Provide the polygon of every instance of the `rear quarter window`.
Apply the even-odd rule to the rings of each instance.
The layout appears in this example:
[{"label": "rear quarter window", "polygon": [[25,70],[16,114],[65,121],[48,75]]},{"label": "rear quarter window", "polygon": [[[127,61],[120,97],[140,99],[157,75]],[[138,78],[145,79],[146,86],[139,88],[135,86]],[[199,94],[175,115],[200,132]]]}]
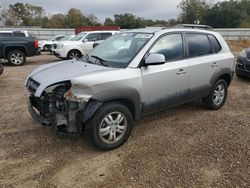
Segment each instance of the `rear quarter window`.
[{"label": "rear quarter window", "polygon": [[217,39],[216,38],[216,37],[210,34],[208,36],[210,40],[214,53],[219,53],[217,52],[221,51],[221,46]]},{"label": "rear quarter window", "polygon": [[189,57],[195,57],[200,56],[207,55],[212,53],[212,50],[210,42],[208,38],[205,34],[188,34],[190,33],[186,34],[187,43],[188,47]]},{"label": "rear quarter window", "polygon": [[25,34],[20,32],[14,32],[14,36],[17,37],[25,37]]}]

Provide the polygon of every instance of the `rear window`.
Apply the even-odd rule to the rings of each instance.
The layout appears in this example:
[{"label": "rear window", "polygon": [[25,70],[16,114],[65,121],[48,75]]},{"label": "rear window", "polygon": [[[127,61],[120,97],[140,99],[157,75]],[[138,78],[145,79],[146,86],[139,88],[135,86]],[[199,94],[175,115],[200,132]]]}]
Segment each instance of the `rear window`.
[{"label": "rear window", "polygon": [[201,56],[209,54],[213,53],[212,52],[212,50],[210,42],[208,38],[205,34],[188,34],[186,35],[187,39],[188,49],[189,53],[189,57],[194,57]]},{"label": "rear window", "polygon": [[0,37],[11,37],[12,35],[12,33],[8,33],[10,32],[6,33],[0,33]]},{"label": "rear window", "polygon": [[218,41],[215,37],[216,36],[210,35],[208,35],[209,38],[214,52],[217,53],[221,50],[221,46]]}]

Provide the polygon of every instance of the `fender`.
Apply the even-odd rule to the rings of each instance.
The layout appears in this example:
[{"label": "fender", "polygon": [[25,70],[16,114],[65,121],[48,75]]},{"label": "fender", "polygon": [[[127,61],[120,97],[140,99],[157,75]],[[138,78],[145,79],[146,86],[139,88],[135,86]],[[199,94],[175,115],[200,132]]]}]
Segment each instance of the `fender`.
[{"label": "fender", "polygon": [[220,77],[224,75],[228,75],[230,77],[229,84],[229,86],[231,82],[233,77],[233,73],[232,69],[228,68],[223,68],[215,72],[210,80],[211,87],[213,86]]},{"label": "fender", "polygon": [[132,113],[136,119],[141,115],[141,111],[142,107],[141,102],[140,95],[138,91],[136,89],[128,87],[119,88],[109,88],[108,90],[104,90],[92,96],[89,102],[90,104],[87,103],[86,107],[84,110],[83,115],[85,116],[83,119],[85,123],[96,111],[102,104],[109,101],[118,100],[126,100],[130,101],[133,106],[133,110],[134,110]]},{"label": "fender", "polygon": [[7,58],[6,54],[5,56],[6,52],[6,48],[10,48],[8,47],[12,48],[19,47],[24,48],[24,49],[28,57],[29,55],[29,54],[26,46],[24,45],[8,45],[4,47],[4,52],[3,56],[4,54],[4,58]]}]

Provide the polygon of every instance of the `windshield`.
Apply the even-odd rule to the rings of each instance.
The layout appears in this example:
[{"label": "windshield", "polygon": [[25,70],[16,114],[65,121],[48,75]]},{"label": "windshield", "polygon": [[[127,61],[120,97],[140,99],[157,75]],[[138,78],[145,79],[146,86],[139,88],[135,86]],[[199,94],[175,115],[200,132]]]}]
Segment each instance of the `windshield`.
[{"label": "windshield", "polygon": [[142,48],[151,38],[154,34],[141,33],[125,32],[127,33],[122,33],[114,35],[115,36],[110,37],[95,48],[92,50],[88,56],[90,61],[93,62],[97,59],[96,56],[100,60],[104,61],[107,66],[116,67],[120,67],[125,68],[137,54]]},{"label": "windshield", "polygon": [[66,36],[62,38],[57,41],[66,41],[70,39],[72,37],[70,36]]},{"label": "windshield", "polygon": [[73,41],[77,41],[82,40],[82,38],[88,33],[80,33],[78,34],[74,37],[71,39],[69,40]]}]

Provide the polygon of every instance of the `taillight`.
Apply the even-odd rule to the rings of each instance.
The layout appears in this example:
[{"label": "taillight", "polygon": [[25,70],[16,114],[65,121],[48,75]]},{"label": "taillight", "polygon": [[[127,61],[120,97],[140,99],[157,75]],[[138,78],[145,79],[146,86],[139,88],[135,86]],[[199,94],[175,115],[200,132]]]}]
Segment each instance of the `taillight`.
[{"label": "taillight", "polygon": [[35,48],[39,48],[38,44],[38,40],[36,38],[34,41],[34,46]]}]

